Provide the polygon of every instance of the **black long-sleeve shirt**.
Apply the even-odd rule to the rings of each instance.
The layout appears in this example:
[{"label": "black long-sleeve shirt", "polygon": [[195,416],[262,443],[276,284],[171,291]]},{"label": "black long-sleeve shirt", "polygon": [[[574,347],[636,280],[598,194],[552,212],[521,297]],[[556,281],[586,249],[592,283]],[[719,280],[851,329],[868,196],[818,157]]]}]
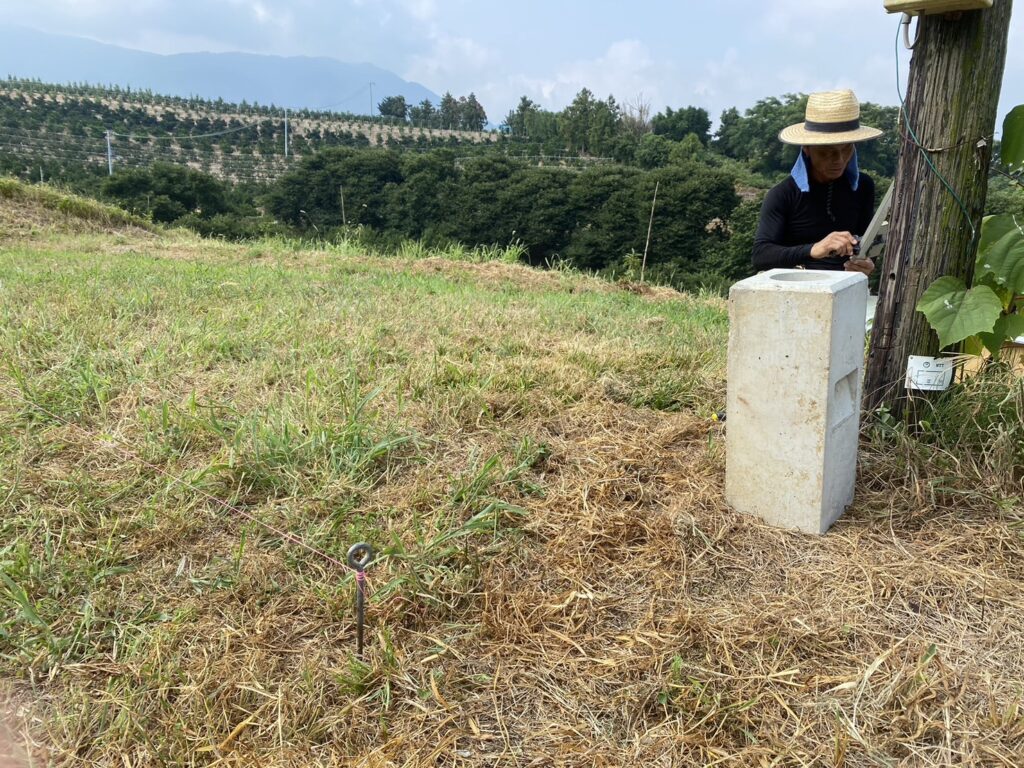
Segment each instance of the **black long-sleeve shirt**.
[{"label": "black long-sleeve shirt", "polygon": [[770,190],[763,201],[752,254],[753,265],[757,269],[804,267],[808,269],[842,270],[845,257],[828,257],[817,260],[811,258],[810,253],[812,245],[834,231],[847,231],[861,236],[869,225],[873,214],[875,185],[870,176],[860,173],[858,188],[855,192],[846,177],[824,184],[811,181],[809,193],[801,192],[793,178],[788,177]]}]

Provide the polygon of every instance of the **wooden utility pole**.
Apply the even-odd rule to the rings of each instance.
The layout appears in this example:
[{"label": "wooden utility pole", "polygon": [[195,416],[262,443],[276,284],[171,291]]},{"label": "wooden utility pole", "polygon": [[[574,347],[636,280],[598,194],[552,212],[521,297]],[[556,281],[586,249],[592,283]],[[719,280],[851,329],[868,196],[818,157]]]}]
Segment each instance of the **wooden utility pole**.
[{"label": "wooden utility pole", "polygon": [[[918,38],[912,58],[904,113],[900,115],[901,146],[897,169],[886,251],[881,268],[880,296],[875,315],[864,388],[867,411],[886,404],[897,418],[902,417],[908,396],[903,387],[908,355],[935,355],[939,352],[938,338],[915,307],[925,290],[937,278],[948,274],[971,282],[985,200],[997,107],[1005,63],[1012,0],[997,0],[991,9],[918,17]],[[938,172],[956,193],[956,198],[937,175]]]}]

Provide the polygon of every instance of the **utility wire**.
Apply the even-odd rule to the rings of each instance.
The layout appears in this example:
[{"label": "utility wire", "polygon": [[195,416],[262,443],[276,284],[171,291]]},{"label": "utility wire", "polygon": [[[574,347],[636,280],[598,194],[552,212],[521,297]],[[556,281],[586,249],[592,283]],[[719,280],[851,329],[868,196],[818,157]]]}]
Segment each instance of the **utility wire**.
[{"label": "utility wire", "polygon": [[[222,165],[241,164],[258,168],[262,166],[282,167],[286,164],[281,154],[247,155],[227,152],[218,148],[179,148],[117,145],[114,149],[115,156],[121,158],[167,158],[171,160]],[[46,135],[6,135],[0,132],[0,145],[20,150],[41,151],[67,156],[94,156],[105,155],[105,149],[101,141],[96,141],[94,150],[79,141],[61,138],[51,138]]]},{"label": "utility wire", "polygon": [[310,108],[310,111],[317,111],[328,110],[332,107],[346,103],[354,99],[359,96],[368,89],[369,84],[367,83],[351,94],[340,101],[317,107]]},{"label": "utility wire", "polygon": [[124,134],[111,131],[110,135],[115,137],[132,139],[136,140],[143,139],[160,141],[167,140],[187,140],[216,137],[240,132],[246,130],[250,130],[258,127],[264,123],[271,121],[271,118],[265,118],[258,121],[238,127],[210,133],[200,134],[167,134],[162,136],[133,134]]}]

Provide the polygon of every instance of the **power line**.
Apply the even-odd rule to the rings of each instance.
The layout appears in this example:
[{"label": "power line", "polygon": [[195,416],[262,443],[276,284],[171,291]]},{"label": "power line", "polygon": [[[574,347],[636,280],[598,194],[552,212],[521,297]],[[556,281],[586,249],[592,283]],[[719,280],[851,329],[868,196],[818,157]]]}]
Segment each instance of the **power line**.
[{"label": "power line", "polygon": [[221,131],[203,134],[168,134],[163,136],[130,134],[124,134],[111,131],[111,136],[138,140],[144,138],[144,139],[160,141],[167,140],[187,140],[216,137],[253,129],[269,121],[269,119],[263,119],[247,125]]},{"label": "power line", "polygon": [[[170,134],[163,136],[148,134],[110,132],[110,136],[122,139],[110,142],[108,153],[106,136],[77,136],[67,132],[11,130],[0,133],[0,148],[26,162],[79,163],[94,167],[107,160],[108,174],[116,168],[144,168],[155,163],[180,165],[228,180],[270,183],[289,171],[296,157],[300,159],[327,148],[351,146],[349,141],[332,141],[338,134],[332,131],[325,132],[322,139],[302,135],[304,150],[296,154],[292,146],[287,157],[277,150],[278,142],[266,134],[256,141],[226,145],[221,143],[185,146],[196,140],[235,135],[265,126],[267,119],[234,128],[203,134]],[[355,145],[367,149],[399,152],[427,153],[454,146],[448,143],[432,141],[424,146],[415,142],[424,138],[422,128],[420,134],[389,132],[390,139],[386,144],[375,145],[365,133],[356,133],[363,138]],[[504,156],[517,161],[566,165],[584,165],[614,162],[614,158],[556,154],[518,155],[506,152]],[[453,159],[459,167],[480,155],[462,155]]]},{"label": "power line", "polygon": [[335,106],[346,103],[353,100],[367,90],[368,85],[365,84],[351,94],[340,101],[329,104],[311,108],[311,110],[327,110]]}]

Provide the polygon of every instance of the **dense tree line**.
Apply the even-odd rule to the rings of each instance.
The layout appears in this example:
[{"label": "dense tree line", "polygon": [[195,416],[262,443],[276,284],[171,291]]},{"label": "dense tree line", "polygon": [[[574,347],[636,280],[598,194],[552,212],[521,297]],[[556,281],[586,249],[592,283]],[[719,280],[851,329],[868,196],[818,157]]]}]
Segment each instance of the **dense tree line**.
[{"label": "dense tree line", "polygon": [[[566,109],[560,112],[545,111],[525,95],[507,115],[501,127],[507,134],[542,151],[606,156],[616,160],[649,168],[662,164],[679,143],[692,155],[715,156],[719,161],[729,159],[739,161],[745,171],[762,176],[762,184],[788,171],[795,157],[795,149],[778,141],[778,133],[784,126],[803,120],[806,95],[791,94],[761,100],[741,114],[735,107],[722,112],[718,130],[712,134],[710,116],[704,108],[689,106],[678,109],[668,108],[648,119],[646,115],[650,107],[642,104],[621,105],[611,96],[604,100],[597,99],[588,89],[582,89]],[[887,131],[882,139],[860,145],[861,166],[878,176],[890,179],[894,173],[899,141],[896,128],[897,108],[864,103],[861,108],[863,121]]]},{"label": "dense tree line", "polygon": [[402,124],[409,122],[415,127],[420,127],[477,132],[482,131],[488,122],[486,112],[474,94],[457,98],[447,91],[436,107],[428,98],[413,106],[408,105],[404,96],[388,96],[378,104],[379,114]]},{"label": "dense tree line", "polygon": [[[264,199],[269,213],[307,235],[358,234],[380,244],[396,246],[406,239],[420,239],[430,246],[456,241],[472,245],[521,243],[530,262],[544,265],[561,260],[583,269],[623,274],[643,251],[655,186],[659,191],[648,259],[650,274],[681,284],[701,273],[722,275],[714,250],[729,239],[728,219],[739,204],[732,175],[683,156],[652,171],[618,165],[600,165],[580,170],[540,166],[493,154],[461,159],[452,150],[415,154],[392,151],[366,152],[335,148],[315,154],[275,184]],[[344,193],[345,214],[340,205]]]}]

